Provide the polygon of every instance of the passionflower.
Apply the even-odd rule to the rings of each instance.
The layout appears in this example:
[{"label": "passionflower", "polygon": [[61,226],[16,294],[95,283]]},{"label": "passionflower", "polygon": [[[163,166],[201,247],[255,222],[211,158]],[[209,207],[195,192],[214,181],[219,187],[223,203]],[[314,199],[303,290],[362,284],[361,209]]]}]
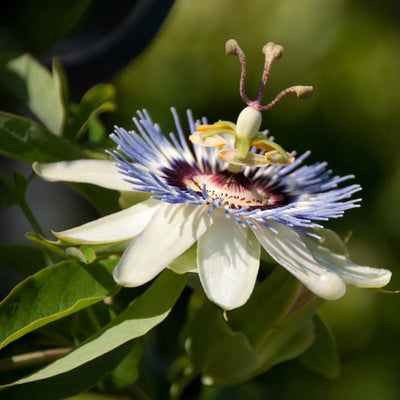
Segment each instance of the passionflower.
[{"label": "passionflower", "polygon": [[187,141],[176,111],[172,109],[177,132],[165,137],[158,125],[153,123],[146,110],[140,111],[134,120],[136,132],[117,127],[111,137],[118,146],[111,154],[113,160],[83,160],[33,165],[35,172],[47,181],[62,181],[85,182],[116,190],[150,193],[150,198],[121,211],[68,230],[54,233],[62,241],[72,243],[104,243],[131,239],[113,272],[114,279],[122,286],[138,286],[150,281],[174,260],[197,242],[197,270],[204,290],[209,299],[227,310],[237,308],[246,302],[253,291],[259,267],[261,246],[279,264],[291,273],[316,295],[328,300],[337,299],[344,295],[347,283],[361,287],[382,287],[390,281],[391,273],[387,270],[356,265],[345,256],[336,254],[320,245],[313,237],[317,236],[312,228],[322,228],[321,222],[342,216],[345,210],[357,207],[360,199],[350,199],[361,188],[356,184],[340,187],[341,183],[354,176],[334,177],[323,162],[307,166],[302,164],[310,152],[295,159],[295,154],[287,152],[270,137],[267,131],[260,132],[261,112],[271,107],[283,96],[289,93],[296,93],[298,97],[307,97],[313,90],[308,86],[293,86],[281,92],[269,104],[262,106],[261,102],[272,62],[281,56],[283,47],[270,43],[264,46],[265,62],[263,76],[256,100],[252,101],[245,94],[246,63],[245,56],[235,40],[229,40],[226,45],[227,54],[238,56],[241,64],[240,94],[247,106],[240,114],[236,124],[223,120],[209,125],[205,119],[196,121],[189,110],[188,115],[191,145]]}]

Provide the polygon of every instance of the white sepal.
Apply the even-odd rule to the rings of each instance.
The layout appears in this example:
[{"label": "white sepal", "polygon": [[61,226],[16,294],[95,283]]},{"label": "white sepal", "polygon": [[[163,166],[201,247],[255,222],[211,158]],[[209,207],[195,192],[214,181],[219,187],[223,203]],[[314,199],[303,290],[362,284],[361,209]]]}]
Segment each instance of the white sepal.
[{"label": "white sepal", "polygon": [[116,282],[123,286],[133,287],[141,285],[151,280],[171,262],[185,251],[212,225],[213,217],[207,214],[208,206],[194,206],[182,204],[177,204],[161,203],[159,208],[143,231],[133,239],[123,254],[113,273],[114,278]]},{"label": "white sepal", "polygon": [[104,243],[120,241],[131,238],[140,233],[148,223],[161,204],[159,200],[150,199],[118,212],[106,216],[74,228],[59,232],[53,232],[56,237],[66,242],[75,243]]},{"label": "white sepal", "polygon": [[227,218],[221,213],[216,214],[216,221],[211,227],[198,241],[197,257],[200,279],[206,293],[210,300],[227,310],[233,309],[245,304],[252,292],[255,284],[260,262],[260,245],[254,235],[248,227],[242,227],[232,218]]},{"label": "white sepal", "polygon": [[340,298],[345,294],[346,288],[345,284],[339,276],[318,263],[314,258],[299,234],[294,229],[282,224],[273,222],[269,222],[272,228],[277,232],[275,233],[261,224],[257,223],[253,231],[264,248],[276,262],[285,268],[297,278],[310,290],[318,296],[327,300],[334,300]]},{"label": "white sepal", "polygon": [[35,162],[32,166],[35,173],[45,180],[50,182],[61,181],[85,183],[93,184],[99,186],[110,189],[124,191],[132,191],[132,185],[124,180],[125,176],[119,171],[115,161],[87,159],[89,160],[81,160],[67,161],[45,164]]}]

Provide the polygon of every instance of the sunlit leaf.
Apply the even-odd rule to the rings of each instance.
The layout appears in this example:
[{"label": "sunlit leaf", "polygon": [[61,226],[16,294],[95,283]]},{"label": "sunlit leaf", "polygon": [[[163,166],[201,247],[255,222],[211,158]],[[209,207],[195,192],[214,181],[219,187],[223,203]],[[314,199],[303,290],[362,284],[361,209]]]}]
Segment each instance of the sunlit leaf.
[{"label": "sunlit leaf", "polygon": [[23,385],[32,382],[42,380],[51,382],[52,378],[58,375],[67,373],[113,350],[135,338],[142,336],[165,319],[185,286],[188,277],[185,275],[178,275],[171,272],[172,271],[165,270],[144,293],[132,303],[117,317],[105,326],[74,350],[58,360],[27,377],[19,380],[12,384],[3,386],[2,388],[15,385]]},{"label": "sunlit leaf", "polygon": [[[3,112],[0,112],[0,153],[29,163],[37,162],[51,162],[55,161],[88,158],[89,154],[79,148],[68,141],[58,137],[52,134],[40,125],[31,120]],[[93,185],[78,184],[69,184],[86,198],[101,214],[105,214],[119,210],[118,203],[119,192],[104,189]]]},{"label": "sunlit leaf", "polygon": [[0,348],[28,333],[42,326],[71,314],[100,301],[115,291],[117,287],[112,278],[111,273],[117,261],[118,260],[105,260],[84,266],[76,261],[66,261],[43,269],[19,284],[0,305]]},{"label": "sunlit leaf", "polygon": [[138,379],[139,375],[139,364],[141,360],[142,356],[142,345],[140,341],[136,341],[130,350],[119,364],[103,382],[99,386],[102,390],[107,391],[120,391],[129,387]]},{"label": "sunlit leaf", "polygon": [[10,387],[7,390],[1,391],[1,400],[20,400],[24,399],[35,400],[48,400],[63,399],[80,393],[90,389],[103,379],[121,362],[132,347],[132,343],[127,343],[114,350],[94,359],[87,363],[75,369],[48,379],[32,382],[27,384]]},{"label": "sunlit leaf", "polygon": [[74,104],[70,106],[71,112],[70,120],[66,126],[65,135],[66,137],[74,140],[82,136],[88,128],[88,124],[91,119],[93,119],[102,113],[114,111],[116,107],[114,100],[115,100],[115,88],[110,84],[98,84],[87,91],[79,104]]},{"label": "sunlit leaf", "polygon": [[37,123],[28,119],[4,112],[0,112],[0,153],[30,163],[35,161],[42,162],[49,162],[63,160],[69,160],[81,158],[89,158],[85,152],[69,142],[61,138],[54,135]]},{"label": "sunlit leaf", "polygon": [[54,68],[52,73],[45,68],[29,54],[4,54],[0,56],[0,84],[6,88],[27,105],[31,110],[54,135],[61,136],[65,119],[65,112],[64,97],[62,93],[62,79],[59,74],[59,69]]}]

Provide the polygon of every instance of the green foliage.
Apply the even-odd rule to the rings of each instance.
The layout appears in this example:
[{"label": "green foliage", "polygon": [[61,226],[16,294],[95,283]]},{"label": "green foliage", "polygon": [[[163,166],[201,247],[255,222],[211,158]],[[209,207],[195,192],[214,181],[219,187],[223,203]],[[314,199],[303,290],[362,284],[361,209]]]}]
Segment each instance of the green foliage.
[{"label": "green foliage", "polygon": [[32,112],[42,121],[46,128],[54,134],[58,136],[62,135],[66,114],[64,101],[65,97],[62,91],[63,87],[61,73],[59,67],[53,66],[53,75],[31,56],[27,54],[2,54],[0,57],[0,85],[5,87],[25,104],[29,107]]},{"label": "green foliage", "polygon": [[[63,357],[33,374],[8,385],[3,386],[3,388],[18,385],[21,389],[12,390],[11,393],[26,393],[26,389],[33,382],[39,381],[43,391],[48,384],[56,385],[64,374],[68,374],[72,371],[105,355],[136,338],[142,336],[165,319],[185,286],[187,280],[187,276],[175,274],[169,271],[164,271],[143,295],[138,298],[132,303],[120,314],[108,324],[99,330],[78,347]],[[65,386],[62,382],[61,392],[55,397],[59,396]]]},{"label": "green foliage", "polygon": [[33,274],[43,268],[47,264],[48,260],[44,252],[40,248],[18,245],[0,245],[1,262],[2,266],[26,276],[30,274]]},{"label": "green foliage", "polygon": [[86,153],[71,143],[49,132],[46,128],[31,120],[4,112],[0,112],[0,153],[28,163],[33,163],[34,161],[43,162],[48,162],[57,161],[63,159],[68,160],[82,158],[89,158]]},{"label": "green foliage", "polygon": [[183,340],[185,348],[195,371],[202,374],[204,383],[208,384],[225,385],[241,382],[266,371],[276,364],[296,357],[307,349],[315,339],[313,327],[308,321],[323,302],[311,295],[303,289],[300,283],[282,268],[278,266],[261,284],[257,285],[252,296],[246,304],[238,309],[227,313],[227,321],[223,319],[222,311],[217,307],[195,295],[191,302],[190,315]]},{"label": "green foliage", "polygon": [[316,339],[310,347],[300,358],[301,362],[310,369],[328,378],[333,379],[337,377],[340,371],[340,363],[335,343],[332,334],[320,317],[316,316],[314,318],[314,326]]},{"label": "green foliage", "polygon": [[[79,105],[75,104],[70,104],[69,108],[71,121],[67,126],[65,132],[65,137],[74,140],[80,139],[94,121],[98,121],[98,117],[101,113],[114,111],[116,107],[114,102],[115,94],[115,90],[113,86],[109,84],[100,84],[91,88],[83,97]],[[103,135],[93,134],[93,141],[99,141],[105,137]],[[96,127],[92,126],[92,130]]]},{"label": "green foliage", "polygon": [[141,359],[143,351],[140,341],[134,341],[132,346],[130,350],[114,370],[112,370],[108,377],[104,381],[100,383],[99,387],[105,391],[120,391],[126,389],[134,384],[137,380],[139,376],[139,363]]},{"label": "green foliage", "polygon": [[25,199],[26,190],[28,183],[22,175],[18,173],[14,173],[13,182],[11,182],[4,177],[3,178],[0,174],[0,178],[4,185],[4,190],[1,198],[0,203],[2,207],[7,207],[11,205],[21,203],[21,200]]},{"label": "green foliage", "polygon": [[91,360],[90,361],[64,373],[55,375],[47,379],[33,381],[22,385],[12,386],[7,389],[0,392],[3,400],[19,400],[23,399],[40,400],[48,400],[61,399],[78,394],[95,386],[97,382],[106,377],[109,373],[110,369],[116,368],[130,350],[133,344],[128,342],[112,351]]},{"label": "green foliage", "polygon": [[0,348],[28,333],[42,326],[71,314],[102,300],[107,296],[114,294],[117,288],[111,276],[111,272],[117,260],[104,260],[85,266],[75,261],[66,261],[45,268],[30,277],[16,287],[0,305]]}]

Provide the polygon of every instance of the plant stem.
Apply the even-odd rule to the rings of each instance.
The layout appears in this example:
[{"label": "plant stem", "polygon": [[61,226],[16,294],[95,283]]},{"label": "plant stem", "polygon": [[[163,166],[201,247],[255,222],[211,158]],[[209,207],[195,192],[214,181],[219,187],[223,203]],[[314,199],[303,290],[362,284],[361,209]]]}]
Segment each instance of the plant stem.
[{"label": "plant stem", "polygon": [[22,368],[39,364],[47,363],[63,356],[73,349],[71,347],[61,347],[59,348],[49,349],[27,353],[17,355],[7,358],[0,360],[0,372],[8,371]]},{"label": "plant stem", "polygon": [[22,210],[24,214],[28,220],[30,224],[36,233],[44,237],[44,233],[35,217],[34,216],[32,212],[25,199],[21,199],[19,203]]}]

